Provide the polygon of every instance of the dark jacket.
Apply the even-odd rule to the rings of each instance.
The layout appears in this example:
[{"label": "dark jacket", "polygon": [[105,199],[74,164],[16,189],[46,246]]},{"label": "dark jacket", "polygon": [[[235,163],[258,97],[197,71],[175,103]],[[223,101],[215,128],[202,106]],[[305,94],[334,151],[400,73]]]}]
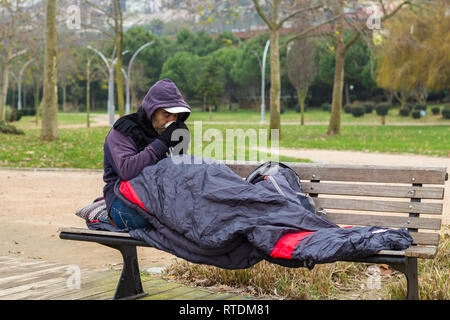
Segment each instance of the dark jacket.
[{"label": "dark jacket", "polygon": [[[132,135],[127,135],[118,130],[113,127],[106,137],[104,147],[104,157],[103,162],[104,172],[103,179],[105,183],[103,191],[108,213],[116,197],[114,194],[114,183],[119,179],[126,181],[136,177],[146,166],[154,164],[166,157],[168,148],[161,140],[157,139],[160,136],[153,130],[146,131],[146,135],[153,141],[141,150]],[[148,126],[151,126],[151,119],[153,114],[157,109],[183,106],[190,109],[190,107],[184,100],[180,92],[174,83],[168,79],[163,79],[154,84],[150,89],[143,100],[142,107],[148,121]],[[181,117],[180,121],[185,121],[188,117],[190,113],[184,113]]]}]

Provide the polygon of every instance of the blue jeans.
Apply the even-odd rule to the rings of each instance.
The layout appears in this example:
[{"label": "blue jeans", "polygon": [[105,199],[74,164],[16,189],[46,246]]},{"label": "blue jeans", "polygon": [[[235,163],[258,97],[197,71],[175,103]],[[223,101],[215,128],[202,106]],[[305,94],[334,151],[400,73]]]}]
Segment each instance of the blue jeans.
[{"label": "blue jeans", "polygon": [[117,198],[112,205],[110,214],[112,219],[118,228],[122,229],[126,228],[133,229],[142,228],[148,226],[149,224],[138,212],[132,209]]}]

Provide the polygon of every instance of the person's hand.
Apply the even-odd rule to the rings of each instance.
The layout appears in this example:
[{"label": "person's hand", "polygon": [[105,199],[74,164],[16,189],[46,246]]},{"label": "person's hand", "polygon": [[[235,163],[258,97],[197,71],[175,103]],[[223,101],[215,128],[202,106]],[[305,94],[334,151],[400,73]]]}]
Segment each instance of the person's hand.
[{"label": "person's hand", "polygon": [[180,135],[177,135],[178,139],[177,138],[176,141],[174,136],[173,138],[175,141],[172,140],[172,136],[176,129],[183,129],[189,131],[187,127],[184,123],[185,122],[172,122],[159,137],[158,139],[159,139],[168,147],[172,147],[179,143],[180,141]]},{"label": "person's hand", "polygon": [[186,147],[189,143],[190,139],[189,130],[187,126],[186,126],[184,122],[177,122],[178,124],[177,130],[173,132],[171,139],[171,147],[174,147],[185,142],[188,143],[185,145]]}]

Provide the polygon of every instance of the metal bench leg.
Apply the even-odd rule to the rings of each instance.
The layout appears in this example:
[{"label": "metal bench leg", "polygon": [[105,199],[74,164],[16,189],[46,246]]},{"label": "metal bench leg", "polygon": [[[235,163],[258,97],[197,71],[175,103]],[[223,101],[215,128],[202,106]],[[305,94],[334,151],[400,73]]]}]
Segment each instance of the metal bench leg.
[{"label": "metal bench leg", "polygon": [[137,299],[143,297],[147,295],[143,290],[139,269],[137,255],[137,251],[135,246],[125,245],[106,245],[118,250],[121,252],[123,259],[123,267],[121,275],[115,292],[114,299],[124,299],[128,300]]},{"label": "metal bench leg", "polygon": [[419,300],[418,287],[418,277],[417,262],[417,258],[407,258],[406,262],[405,271],[405,275],[407,279],[407,295],[406,299],[409,300]]},{"label": "metal bench leg", "polygon": [[395,269],[404,273],[407,281],[407,291],[406,300],[419,300],[418,287],[418,277],[417,262],[417,258],[413,258],[408,257],[403,265],[396,264],[390,265]]}]

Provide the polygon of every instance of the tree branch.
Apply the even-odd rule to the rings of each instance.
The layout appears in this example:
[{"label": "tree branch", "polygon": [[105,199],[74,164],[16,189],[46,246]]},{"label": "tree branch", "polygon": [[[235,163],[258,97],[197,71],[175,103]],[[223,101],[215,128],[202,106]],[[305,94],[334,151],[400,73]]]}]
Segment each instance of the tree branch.
[{"label": "tree branch", "polygon": [[345,44],[344,48],[344,52],[346,52],[349,47],[358,40],[358,39],[361,35],[361,32],[357,32],[353,38],[346,44]]},{"label": "tree branch", "polygon": [[253,2],[255,6],[255,8],[259,16],[261,17],[271,30],[274,30],[276,26],[269,20],[268,19],[262,10],[262,8],[261,8],[258,0],[253,0]]},{"label": "tree branch", "polygon": [[290,19],[294,17],[299,14],[309,11],[312,11],[320,8],[323,7],[322,5],[318,5],[314,7],[305,8],[307,9],[302,9],[298,10],[284,18],[278,23],[277,28],[281,28],[284,23],[285,22]]},{"label": "tree branch", "polygon": [[[413,4],[409,1],[404,1],[394,9],[391,13],[383,15],[383,17],[381,17],[381,21],[384,21],[390,18],[396,14],[403,6],[408,4],[411,5]],[[381,0],[380,0],[381,2],[383,1]]]},{"label": "tree branch", "polygon": [[316,26],[312,27],[301,33],[291,37],[286,40],[286,42],[281,45],[280,48],[281,49],[285,48],[291,41],[295,40],[299,40],[306,36],[309,33],[318,29],[323,26],[332,22],[339,18],[339,17],[343,15],[344,14],[342,14],[325,21],[322,23]]}]

